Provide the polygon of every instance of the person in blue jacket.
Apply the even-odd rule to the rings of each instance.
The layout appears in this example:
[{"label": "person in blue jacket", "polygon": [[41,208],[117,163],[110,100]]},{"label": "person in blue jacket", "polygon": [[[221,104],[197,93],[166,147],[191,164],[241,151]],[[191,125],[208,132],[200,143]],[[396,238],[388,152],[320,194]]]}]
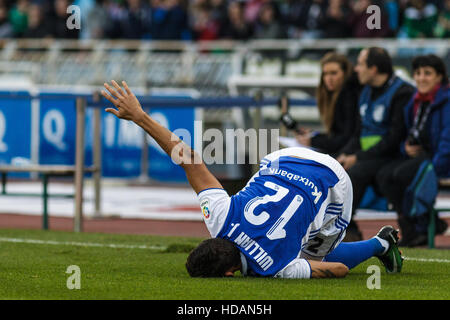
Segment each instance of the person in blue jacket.
[{"label": "person in blue jacket", "polygon": [[[413,76],[417,86],[417,90],[413,97],[405,107],[404,112],[405,125],[408,133],[407,138],[401,145],[402,156],[388,164],[380,170],[377,176],[377,182],[381,190],[398,213],[402,237],[400,245],[413,247],[426,244],[429,213],[435,201],[437,194],[438,179],[450,177],[450,91],[448,75],[443,60],[435,55],[430,54],[416,57],[412,62]],[[438,219],[436,233],[443,233],[447,227],[445,221]]]}]

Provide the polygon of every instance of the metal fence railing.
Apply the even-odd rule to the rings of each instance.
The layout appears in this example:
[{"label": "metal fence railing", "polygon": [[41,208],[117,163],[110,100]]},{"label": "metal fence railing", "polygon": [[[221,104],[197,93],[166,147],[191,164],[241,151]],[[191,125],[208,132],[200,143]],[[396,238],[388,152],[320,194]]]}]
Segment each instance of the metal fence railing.
[{"label": "metal fence railing", "polygon": [[[381,46],[387,49],[394,59],[395,64],[407,69],[412,56],[419,53],[432,52],[442,57],[450,64],[450,40],[430,40],[364,39],[355,40],[349,39],[292,40],[257,40],[245,42],[221,41],[201,42],[149,41],[98,41],[34,40],[20,39],[0,41],[0,63],[2,75],[13,75],[22,74],[29,77],[34,83],[43,85],[66,84],[101,85],[105,79],[124,78],[133,86],[172,87],[195,88],[204,95],[226,95],[228,91],[228,81],[232,76],[252,73],[259,76],[269,72],[273,76],[302,76],[301,71],[314,66],[326,51],[336,50],[354,59],[361,48],[372,46]],[[312,75],[305,73],[304,77]]]}]

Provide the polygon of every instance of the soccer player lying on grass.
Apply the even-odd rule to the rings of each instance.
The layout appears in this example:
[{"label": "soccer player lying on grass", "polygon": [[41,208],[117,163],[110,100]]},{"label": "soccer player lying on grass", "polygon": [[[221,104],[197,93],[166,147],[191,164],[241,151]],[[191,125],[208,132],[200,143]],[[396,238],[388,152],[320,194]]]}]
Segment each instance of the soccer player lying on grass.
[{"label": "soccer player lying on grass", "polygon": [[344,277],[350,269],[373,256],[377,256],[389,272],[401,272],[402,258],[397,246],[398,239],[397,232],[390,226],[383,227],[376,236],[368,240],[350,243],[341,243],[351,217],[352,187],[350,179],[339,163],[329,156],[303,148],[287,148],[267,155],[261,162],[260,169],[251,179],[245,188],[231,198],[194,151],[171,132],[162,126],[143,111],[139,101],[123,81],[124,90],[113,80],[111,86],[105,83],[106,90],[101,93],[115,106],[106,110],[121,119],[131,120],[151,135],[166,153],[185,170],[188,181],[198,196],[206,225],[213,238],[204,241],[188,255],[186,267],[192,277],[215,277],[232,276],[238,269],[244,275],[280,277],[285,278],[311,278]]}]

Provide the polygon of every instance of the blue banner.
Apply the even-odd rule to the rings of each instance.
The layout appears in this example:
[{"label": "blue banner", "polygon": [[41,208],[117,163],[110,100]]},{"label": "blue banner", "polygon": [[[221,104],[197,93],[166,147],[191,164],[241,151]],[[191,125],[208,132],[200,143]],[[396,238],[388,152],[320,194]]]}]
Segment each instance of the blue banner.
[{"label": "blue banner", "polygon": [[[13,165],[25,165],[31,163],[31,139],[32,135],[31,114],[31,101],[28,99],[0,99],[0,164]],[[11,176],[28,176],[28,174],[8,174]]]},{"label": "blue banner", "polygon": [[42,99],[40,103],[40,140],[39,153],[40,157],[39,164],[55,164],[73,165],[75,162],[75,146],[76,118],[75,99],[70,99],[62,100]]},{"label": "blue banner", "polygon": [[[187,144],[193,148],[194,146],[194,128],[195,112],[194,108],[172,108],[156,109],[156,108],[151,111],[150,115],[163,126],[167,128],[178,136]],[[174,163],[170,157],[163,151],[151,137],[148,137],[149,145],[149,177],[153,179],[162,181],[183,182],[187,181],[184,171],[181,167]]]},{"label": "blue banner", "polygon": [[[71,165],[75,164],[76,134],[76,114],[75,99],[57,98],[45,99],[46,94],[51,97],[52,93],[45,93],[44,98],[40,100],[40,107],[35,109],[39,119],[36,127],[32,129],[32,115],[31,100],[26,98],[0,99],[0,164],[17,164],[31,162],[32,142],[39,143],[38,150],[38,159],[34,159],[40,164]],[[152,138],[133,122],[119,119],[113,115],[101,110],[102,173],[103,177],[120,177],[135,178],[141,176],[141,167],[143,142],[146,138],[149,145],[148,152],[149,156],[148,163],[149,169],[147,173],[150,178],[161,181],[182,182],[186,181],[184,170],[173,162],[160,148]],[[189,145],[194,146],[194,130],[195,108],[181,108],[173,107],[167,108],[152,109],[151,114],[156,120],[179,136]],[[93,135],[93,108],[86,108],[85,139],[85,165],[92,165]],[[35,135],[40,136],[34,140]]]},{"label": "blue banner", "polygon": [[141,172],[141,157],[144,134],[143,130],[136,125],[132,121],[121,120],[109,113],[102,111],[102,166],[103,176],[110,177],[138,177]]}]

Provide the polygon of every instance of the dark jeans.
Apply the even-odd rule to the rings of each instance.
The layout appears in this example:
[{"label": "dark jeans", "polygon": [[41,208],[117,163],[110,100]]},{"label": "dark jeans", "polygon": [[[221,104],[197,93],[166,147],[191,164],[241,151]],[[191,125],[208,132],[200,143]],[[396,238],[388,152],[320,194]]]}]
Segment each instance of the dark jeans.
[{"label": "dark jeans", "polygon": [[359,160],[356,163],[356,164],[347,171],[352,182],[353,190],[353,202],[352,215],[354,215],[355,211],[359,206],[366,191],[367,187],[371,185],[375,185],[377,173],[378,173],[380,169],[393,160],[390,158],[379,158],[381,159]]},{"label": "dark jeans", "polygon": [[400,215],[402,215],[402,206],[404,193],[408,186],[410,185],[414,178],[423,161],[424,161],[428,158],[425,156],[408,159],[403,158],[394,160],[388,163],[379,170],[376,179],[377,188],[382,195],[387,198],[389,202],[394,206],[394,210]]},{"label": "dark jeans", "polygon": [[408,159],[397,159],[389,163],[382,168],[380,170],[377,175],[377,188],[388,200],[393,206],[395,211],[398,213],[398,220],[402,233],[402,237],[406,238],[415,233],[419,233],[423,234],[427,232],[428,221],[429,215],[424,215],[417,217],[406,217],[403,211],[403,200],[405,191],[412,182],[416,175],[421,165],[428,157],[425,156]]}]

